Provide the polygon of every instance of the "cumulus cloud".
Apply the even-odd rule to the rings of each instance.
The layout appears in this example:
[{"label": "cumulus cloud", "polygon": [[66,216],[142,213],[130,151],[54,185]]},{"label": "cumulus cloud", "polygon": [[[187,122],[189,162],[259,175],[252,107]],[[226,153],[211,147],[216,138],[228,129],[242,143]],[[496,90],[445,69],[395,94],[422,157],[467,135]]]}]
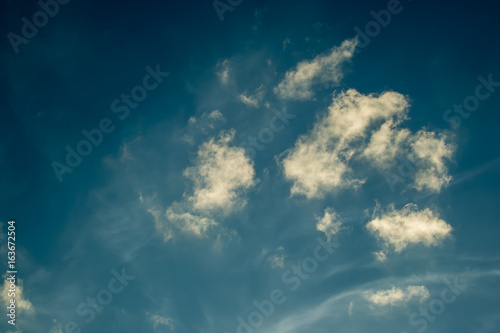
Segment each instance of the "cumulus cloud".
[{"label": "cumulus cloud", "polygon": [[376,306],[384,307],[385,306],[393,306],[405,304],[410,301],[414,299],[420,302],[425,301],[429,296],[429,292],[425,286],[409,286],[404,290],[393,286],[391,289],[385,290],[376,291],[370,290],[364,292],[364,296],[367,301],[371,303],[371,305]]},{"label": "cumulus cloud", "polygon": [[428,189],[432,191],[439,192],[443,186],[447,186],[452,178],[448,173],[448,169],[446,165],[446,161],[450,160],[454,154],[455,146],[446,142],[447,138],[444,134],[438,135],[435,133],[424,130],[420,130],[415,136],[411,144],[412,152],[417,164],[419,164],[419,168],[415,176],[415,182],[414,187],[418,190]]},{"label": "cumulus cloud", "polygon": [[342,223],[340,221],[337,213],[331,208],[327,208],[324,213],[324,217],[316,219],[318,220],[316,226],[317,230],[322,232],[327,236],[328,241],[341,230]]},{"label": "cumulus cloud", "polygon": [[191,180],[193,184],[192,189],[184,193],[183,200],[179,202],[173,202],[166,210],[162,210],[149,199],[147,200],[141,195],[139,200],[149,207],[148,212],[153,216],[157,231],[162,234],[164,241],[171,240],[177,231],[203,238],[213,230],[223,231],[218,220],[222,219],[245,206],[246,202],[244,195],[256,183],[253,163],[245,154],[244,149],[232,145],[235,133],[234,131],[224,131],[216,138],[211,138],[200,146],[193,166],[184,169],[184,176]]},{"label": "cumulus cloud", "polygon": [[445,239],[451,236],[452,227],[443,220],[438,217],[435,213],[428,208],[420,211],[415,204],[408,204],[400,210],[396,210],[392,204],[386,212],[380,213],[377,208],[371,221],[367,225],[367,230],[383,241],[386,247],[394,249],[395,252],[399,253],[410,245],[418,244],[422,244],[429,247],[437,245]]},{"label": "cumulus cloud", "polygon": [[343,42],[341,46],[335,47],[323,54],[317,56],[313,59],[299,62],[295,69],[286,72],[285,77],[274,90],[277,95],[282,99],[303,100],[309,100],[313,98],[314,94],[312,89],[314,85],[322,84],[324,86],[332,86],[337,85],[343,77],[342,68],[345,62],[349,61],[352,57],[357,44],[357,39],[350,39]]},{"label": "cumulus cloud", "polygon": [[312,130],[298,139],[294,147],[288,151],[282,162],[285,178],[294,182],[291,191],[291,195],[304,195],[308,198],[322,197],[325,193],[344,188],[358,188],[364,181],[352,177],[350,168],[348,164],[354,155],[362,150],[361,139],[365,137],[368,128],[375,123],[394,118],[404,117],[408,106],[408,100],[402,95],[395,92],[386,92],[378,96],[374,95],[364,95],[353,89],[350,89],[337,95],[328,109],[327,115],[319,119]]},{"label": "cumulus cloud", "polygon": [[218,139],[211,138],[209,141],[202,144],[198,151],[198,155],[194,166],[186,169],[184,174],[187,178],[191,179],[194,185],[192,195],[187,197],[187,201],[192,204],[194,209],[204,212],[222,211],[226,214],[231,212],[234,209],[243,206],[247,202],[239,195],[255,185],[255,174],[252,161],[246,156],[243,148],[231,146],[231,143],[234,138],[235,132],[230,130],[229,132],[223,132]]},{"label": "cumulus cloud", "polygon": [[353,178],[353,171],[349,165],[352,159],[363,160],[376,169],[387,174],[390,169],[395,167],[397,161],[410,161],[414,182],[411,186],[419,190],[428,190],[438,192],[450,182],[447,164],[451,159],[455,150],[448,134],[444,133],[439,134],[423,129],[413,135],[409,129],[399,127],[403,121],[408,119],[409,102],[407,97],[395,92],[385,92],[380,95],[363,95],[352,88],[334,97],[327,114],[320,118],[309,133],[299,137],[294,147],[286,152],[282,162],[285,178],[293,182],[291,195],[304,195],[308,198],[322,197],[326,193],[346,188],[358,188],[365,180]]}]

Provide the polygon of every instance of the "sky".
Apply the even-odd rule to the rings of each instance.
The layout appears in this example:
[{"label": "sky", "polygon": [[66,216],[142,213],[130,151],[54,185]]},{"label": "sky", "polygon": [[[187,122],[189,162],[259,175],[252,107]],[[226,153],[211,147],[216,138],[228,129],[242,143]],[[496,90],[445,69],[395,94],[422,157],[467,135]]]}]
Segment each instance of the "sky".
[{"label": "sky", "polygon": [[[412,332],[498,332],[500,328],[500,175],[499,116],[500,86],[498,5],[491,1],[292,1],[226,0],[187,2],[42,0],[38,2],[2,1],[1,8],[0,83],[2,87],[0,133],[0,269],[2,273],[0,333],[160,332],[197,333]],[[8,222],[16,221],[16,326],[8,323]]]}]

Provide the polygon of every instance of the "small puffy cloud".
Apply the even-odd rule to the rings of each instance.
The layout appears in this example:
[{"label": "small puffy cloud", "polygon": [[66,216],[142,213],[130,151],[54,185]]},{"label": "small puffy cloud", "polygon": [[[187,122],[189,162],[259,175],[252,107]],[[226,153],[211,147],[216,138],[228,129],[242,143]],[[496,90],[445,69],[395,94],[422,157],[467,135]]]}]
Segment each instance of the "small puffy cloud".
[{"label": "small puffy cloud", "polygon": [[173,331],[175,327],[171,318],[167,317],[165,317],[155,314],[150,317],[150,319],[153,323],[153,328],[155,329],[162,326],[166,326],[170,331]]},{"label": "small puffy cloud", "polygon": [[308,198],[322,197],[327,192],[345,188],[356,188],[363,184],[362,180],[352,178],[351,170],[348,164],[354,155],[362,151],[361,143],[371,125],[388,119],[405,117],[408,106],[407,99],[401,94],[394,92],[386,92],[378,96],[374,95],[364,95],[353,89],[350,89],[337,95],[328,109],[327,115],[319,119],[312,130],[308,134],[300,136],[294,147],[288,151],[282,162],[285,178],[294,182],[291,191],[291,195],[304,195]]},{"label": "small puffy cloud", "polygon": [[[350,39],[345,41],[338,47],[334,47],[326,53],[317,56],[311,60],[305,60],[299,63],[295,69],[286,72],[285,77],[274,90],[277,95],[282,99],[303,100],[309,100],[313,98],[314,94],[312,88],[315,85],[321,84],[324,86],[332,86],[337,85],[343,77],[342,67],[344,63],[350,60],[354,54],[357,43],[357,39]],[[286,48],[285,41],[282,46]]]},{"label": "small puffy cloud", "polygon": [[443,134],[438,136],[437,133],[420,130],[415,136],[411,145],[413,156],[419,166],[415,176],[415,183],[414,187],[418,190],[426,189],[440,193],[441,188],[448,185],[452,177],[448,175],[448,169],[445,163],[452,158],[455,150],[455,146],[446,142],[447,137]]},{"label": "small puffy cloud", "polygon": [[415,299],[421,303],[426,300],[429,296],[429,292],[425,286],[409,286],[404,290],[393,286],[391,289],[385,290],[376,291],[370,290],[364,292],[364,296],[367,301],[373,306],[378,306],[382,307],[387,306],[392,306],[403,305],[412,300]]},{"label": "small puffy cloud", "polygon": [[323,217],[317,219],[318,221],[316,225],[317,230],[322,232],[327,236],[328,241],[341,230],[342,225],[336,212],[332,208],[327,208],[324,213]]},{"label": "small puffy cloud", "polygon": [[376,210],[372,219],[367,225],[367,230],[383,241],[386,248],[393,248],[395,252],[399,253],[410,245],[418,244],[422,244],[429,247],[437,245],[445,239],[451,236],[452,227],[443,220],[438,217],[435,213],[428,208],[419,211],[415,204],[408,204],[400,210],[396,210],[392,204],[386,212],[381,213]]},{"label": "small puffy cloud", "polygon": [[[21,312],[29,314],[34,314],[34,308],[31,302],[25,298],[24,293],[22,280],[17,278],[16,283],[15,290],[15,297],[12,298],[15,299],[16,309]],[[12,297],[9,296],[10,285],[10,281],[4,280],[3,287],[1,291],[1,297],[2,303],[6,306],[9,304]],[[10,277],[9,275],[5,275],[4,278]]]},{"label": "small puffy cloud", "polygon": [[284,249],[283,247],[280,247],[276,249],[275,254],[272,255],[267,258],[268,262],[270,263],[271,267],[276,268],[284,268],[284,262],[285,258]]},{"label": "small puffy cloud", "polygon": [[209,141],[202,144],[198,151],[198,155],[194,166],[186,169],[184,175],[193,181],[193,195],[188,197],[187,200],[196,210],[204,212],[222,211],[229,214],[233,209],[243,206],[246,202],[239,195],[255,185],[253,162],[246,156],[243,148],[231,146],[231,143],[234,138],[235,132],[230,130],[229,132],[222,132],[218,139],[211,138]]}]

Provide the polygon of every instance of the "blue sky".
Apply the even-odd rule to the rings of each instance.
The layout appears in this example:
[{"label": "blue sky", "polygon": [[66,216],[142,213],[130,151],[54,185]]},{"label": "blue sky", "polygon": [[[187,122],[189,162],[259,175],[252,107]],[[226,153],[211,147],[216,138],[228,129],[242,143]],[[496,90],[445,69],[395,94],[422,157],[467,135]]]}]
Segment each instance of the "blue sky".
[{"label": "blue sky", "polygon": [[[3,93],[0,142],[1,194],[1,270],[7,271],[6,222],[15,219],[19,286],[16,327],[0,321],[0,332],[177,332],[181,333],[408,332],[498,332],[500,326],[499,281],[500,156],[499,137],[500,78],[497,7],[492,2],[368,1],[345,2],[307,1],[136,2],[49,2],[52,15],[40,14],[40,3],[2,2],[1,84]],[[7,284],[3,283],[0,303],[8,302]]]}]

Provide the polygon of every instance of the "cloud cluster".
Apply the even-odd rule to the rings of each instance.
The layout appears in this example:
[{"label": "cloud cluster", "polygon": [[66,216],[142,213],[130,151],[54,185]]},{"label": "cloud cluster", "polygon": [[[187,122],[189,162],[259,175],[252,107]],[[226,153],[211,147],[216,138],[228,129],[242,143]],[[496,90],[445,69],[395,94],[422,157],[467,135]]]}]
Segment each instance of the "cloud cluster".
[{"label": "cloud cluster", "polygon": [[399,253],[409,246],[416,244],[422,244],[429,247],[437,245],[445,239],[451,236],[452,227],[443,220],[438,217],[435,213],[428,208],[421,210],[414,204],[408,204],[400,210],[396,210],[393,205],[389,207],[387,211],[380,213],[377,208],[371,221],[367,225],[367,230],[383,241],[386,248],[390,248]]},{"label": "cloud cluster", "polygon": [[360,186],[364,180],[355,179],[351,176],[352,171],[348,164],[355,154],[359,153],[362,148],[361,144],[368,128],[375,123],[388,119],[404,117],[409,104],[404,96],[395,92],[386,92],[378,96],[374,95],[364,95],[353,89],[350,89],[337,95],[328,109],[328,113],[318,121],[309,133],[300,137],[293,148],[288,151],[282,162],[286,179],[293,181],[292,195],[304,195],[308,198],[322,197],[325,193],[339,189]]},{"label": "cloud cluster", "polygon": [[352,88],[335,96],[326,114],[318,120],[310,132],[299,137],[293,148],[288,150],[282,161],[285,179],[293,182],[291,195],[303,195],[309,198],[321,198],[327,193],[347,188],[357,188],[363,184],[365,180],[353,178],[353,171],[349,165],[353,160],[366,162],[374,168],[382,172],[394,167],[398,158],[408,159],[419,166],[414,175],[414,188],[420,191],[425,189],[438,192],[450,182],[446,162],[452,158],[456,146],[448,143],[449,139],[445,133],[439,134],[423,129],[414,134],[399,125],[406,119],[410,104],[406,97],[396,92],[389,91],[379,95],[371,94],[365,96]]},{"label": "cloud cluster", "polygon": [[353,57],[357,43],[357,39],[351,39],[344,41],[339,47],[334,47],[324,54],[319,55],[311,60],[305,60],[297,64],[296,68],[286,72],[285,77],[273,91],[282,99],[301,100],[309,100],[314,97],[313,86],[321,84],[326,87],[337,85],[343,77],[343,73],[342,66]]},{"label": "cloud cluster", "polygon": [[429,297],[429,292],[425,286],[409,286],[404,290],[393,286],[391,289],[385,290],[376,291],[371,290],[365,291],[363,295],[367,301],[371,303],[371,305],[376,306],[384,307],[385,306],[393,306],[405,304],[413,299],[417,299],[420,303],[424,301]]}]

